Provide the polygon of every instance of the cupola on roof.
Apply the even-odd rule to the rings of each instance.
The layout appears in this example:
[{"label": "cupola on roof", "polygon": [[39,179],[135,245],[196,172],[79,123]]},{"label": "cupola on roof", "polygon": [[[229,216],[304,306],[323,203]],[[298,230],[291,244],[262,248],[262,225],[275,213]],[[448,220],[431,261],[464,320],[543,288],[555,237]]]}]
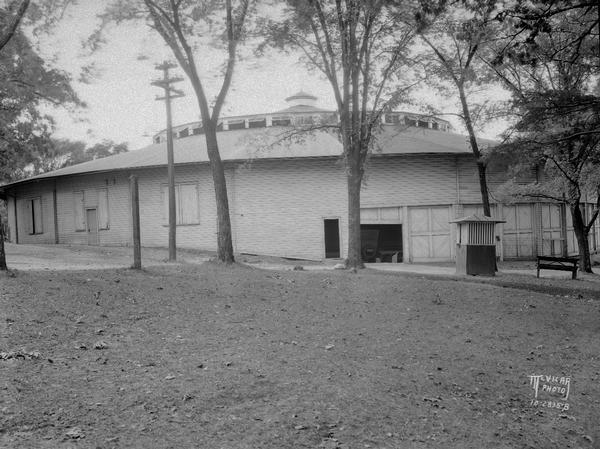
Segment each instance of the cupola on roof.
[{"label": "cupola on roof", "polygon": [[300,91],[291,96],[288,97],[284,100],[287,102],[298,99],[302,99],[312,101],[316,101],[317,97],[304,91],[300,90]]},{"label": "cupola on roof", "polygon": [[285,100],[289,105],[290,107],[299,106],[307,106],[316,107],[317,97],[301,90],[295,94],[286,98]]}]

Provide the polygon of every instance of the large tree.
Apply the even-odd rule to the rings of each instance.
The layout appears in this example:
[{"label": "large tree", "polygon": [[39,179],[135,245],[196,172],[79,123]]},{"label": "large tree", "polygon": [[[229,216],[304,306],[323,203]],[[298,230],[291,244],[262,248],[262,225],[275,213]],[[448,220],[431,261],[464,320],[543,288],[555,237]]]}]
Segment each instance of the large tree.
[{"label": "large tree", "polygon": [[[510,45],[502,42],[497,57],[490,64],[513,93],[514,107],[519,119],[509,133],[509,144],[498,151],[510,151],[519,165],[535,166],[541,171],[542,177],[535,183],[514,187],[514,193],[521,197],[546,198],[565,202],[569,208],[578,245],[581,270],[591,273],[591,266],[588,236],[598,212],[586,220],[580,205],[588,193],[598,194],[598,163],[600,159],[600,99],[595,88],[600,70],[598,50],[598,16],[589,12],[597,12],[596,5],[574,8],[572,2],[554,2],[554,13],[545,16],[543,25],[532,29],[536,32],[515,33],[513,25],[508,33]],[[538,2],[539,11],[546,11],[546,2]]]},{"label": "large tree", "polygon": [[486,119],[491,108],[488,102],[479,104],[469,97],[484,85],[492,84],[489,67],[481,61],[481,57],[490,51],[489,44],[495,40],[498,27],[496,20],[498,2],[494,0],[463,4],[459,2],[447,8],[441,8],[428,14],[424,13],[418,14],[421,27],[420,37],[432,56],[426,59],[426,70],[432,76],[428,79],[430,83],[434,80],[441,82],[438,91],[458,99],[460,111],[458,115],[467,130],[470,147],[477,163],[480,189],[484,215],[491,216],[490,203],[486,172],[486,161],[477,137],[477,129]]},{"label": "large tree", "polygon": [[59,169],[65,167],[110,156],[129,151],[126,143],[116,143],[111,140],[104,140],[91,146],[87,146],[86,142],[78,141],[72,141],[68,139],[60,139],[52,138],[47,141],[41,142],[31,163],[26,167],[27,174],[34,175]]},{"label": "large tree", "polygon": [[367,158],[375,140],[374,135],[382,114],[397,105],[404,91],[398,88],[398,78],[406,68],[410,43],[414,37],[415,29],[413,2],[374,0],[368,2],[356,0],[288,0],[281,14],[282,19],[268,23],[268,38],[273,45],[300,51],[309,66],[321,72],[330,83],[335,100],[339,117],[339,130],[346,170],[348,207],[348,236],[347,267],[352,268],[362,268],[360,222],[360,196]]},{"label": "large tree", "polygon": [[[222,108],[230,88],[237,59],[238,46],[244,37],[244,27],[252,0],[203,0],[138,0],[134,2],[123,0],[117,0],[108,8],[104,17],[106,21],[119,21],[144,19],[163,39],[192,84],[200,112],[214,186],[217,212],[217,257],[219,261],[230,263],[234,261],[231,224],[224,167],[220,154],[217,137],[217,129]],[[202,59],[201,47],[218,38],[216,45],[226,47],[220,88],[213,100],[207,89],[207,79],[200,74],[206,73],[200,66]]]},{"label": "large tree", "polygon": [[[52,125],[51,117],[41,112],[39,108],[42,104],[66,106],[77,106],[82,105],[70,84],[70,78],[66,73],[52,67],[36,52],[29,39],[22,31],[19,25],[26,19],[31,23],[36,20],[39,25],[50,23],[55,17],[51,14],[46,16],[43,21],[39,21],[48,7],[62,5],[68,3],[55,1],[41,2],[35,8],[31,8],[28,0],[9,2],[6,7],[0,7],[0,183],[14,179],[22,174],[24,167],[33,162],[37,151],[47,143]],[[0,214],[0,227],[2,231],[0,237],[0,269],[6,269],[4,250],[4,214]],[[31,12],[31,18],[26,16]]]}]

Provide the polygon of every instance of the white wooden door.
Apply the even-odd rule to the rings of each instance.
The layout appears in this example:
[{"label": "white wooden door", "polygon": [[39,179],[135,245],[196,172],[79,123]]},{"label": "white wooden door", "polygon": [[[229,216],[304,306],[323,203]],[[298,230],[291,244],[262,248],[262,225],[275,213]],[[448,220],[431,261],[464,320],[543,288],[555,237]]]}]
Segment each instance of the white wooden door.
[{"label": "white wooden door", "polygon": [[542,222],[542,254],[550,256],[560,256],[562,253],[561,226],[560,222],[561,218],[560,207],[556,204],[541,204]]},{"label": "white wooden door", "polygon": [[506,222],[503,226],[503,239],[504,257],[509,258],[529,258],[534,256],[533,233],[533,205],[529,204],[503,205],[503,218]]},{"label": "white wooden door", "polygon": [[412,207],[408,209],[410,232],[410,261],[417,262],[449,260],[452,259],[450,217],[450,206],[436,206],[434,207]]}]

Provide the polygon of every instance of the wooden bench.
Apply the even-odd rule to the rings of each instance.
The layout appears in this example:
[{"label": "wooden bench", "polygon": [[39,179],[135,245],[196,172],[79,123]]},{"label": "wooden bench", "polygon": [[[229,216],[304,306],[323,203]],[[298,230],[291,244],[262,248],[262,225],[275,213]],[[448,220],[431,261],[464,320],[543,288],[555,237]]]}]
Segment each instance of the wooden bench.
[{"label": "wooden bench", "polygon": [[537,276],[539,279],[540,269],[556,270],[565,271],[571,271],[572,275],[572,279],[576,279],[577,273],[577,267],[579,259],[571,257],[559,257],[541,256],[537,256]]}]

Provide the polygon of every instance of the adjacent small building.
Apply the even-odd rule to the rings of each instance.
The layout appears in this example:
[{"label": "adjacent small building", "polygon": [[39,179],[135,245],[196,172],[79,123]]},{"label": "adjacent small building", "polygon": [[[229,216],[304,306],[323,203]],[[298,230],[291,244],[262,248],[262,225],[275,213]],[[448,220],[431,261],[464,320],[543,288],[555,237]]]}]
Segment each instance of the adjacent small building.
[{"label": "adjacent small building", "polygon": [[[218,141],[227,179],[234,248],[236,252],[316,260],[345,257],[347,244],[347,192],[341,145],[335,133],[316,131],[290,136],[290,130],[320,122],[337,120],[336,112],[317,108],[315,97],[303,92],[287,98],[288,108],[271,113],[223,118],[219,125]],[[361,198],[361,226],[363,233],[363,256],[364,260],[404,262],[451,261],[457,256],[454,219],[482,212],[476,164],[465,137],[454,132],[449,122],[439,118],[394,111],[384,116],[369,160]],[[167,160],[164,130],[153,137],[153,143],[145,148],[64,168],[0,187],[0,196],[7,200],[11,241],[15,243],[107,245],[130,245],[132,241],[129,178],[134,173],[139,181],[142,246],[166,247],[168,242],[167,211]],[[201,121],[175,126],[177,241],[179,247],[216,250],[216,212],[213,187]],[[549,202],[501,204],[494,197],[494,190],[507,179],[505,172],[492,172],[488,173],[494,217],[505,222],[497,225],[496,254],[503,258],[531,258],[538,254],[559,255],[562,239],[566,238],[571,254],[578,250],[567,213],[567,236],[561,232],[561,207]],[[591,248],[595,252],[600,235],[596,227],[590,235]],[[590,214],[593,206],[584,204],[585,213]],[[483,145],[494,145],[492,141],[482,141]]]}]

